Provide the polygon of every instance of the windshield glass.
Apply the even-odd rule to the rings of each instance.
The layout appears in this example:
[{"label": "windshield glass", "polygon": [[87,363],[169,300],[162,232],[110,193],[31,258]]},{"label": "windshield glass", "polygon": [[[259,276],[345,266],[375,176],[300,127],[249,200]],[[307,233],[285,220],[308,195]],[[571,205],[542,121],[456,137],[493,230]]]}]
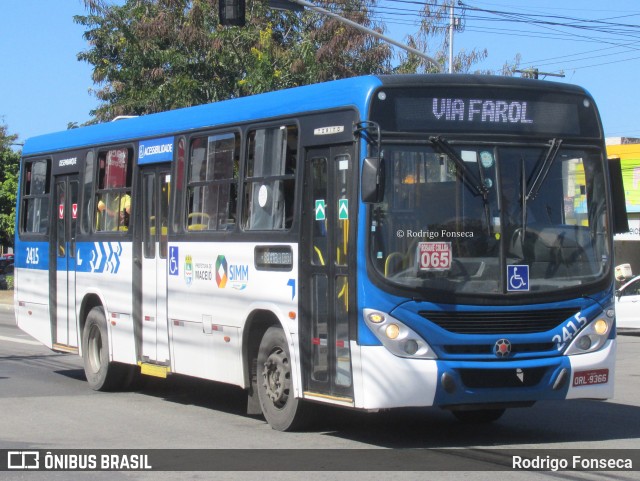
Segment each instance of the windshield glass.
[{"label": "windshield glass", "polygon": [[437,291],[468,295],[507,294],[524,291],[545,292],[574,287],[599,280],[607,271],[610,261],[606,199],[602,154],[598,151],[566,147],[556,140],[543,144],[529,145],[473,144],[431,139],[429,144],[384,144],[385,191],[383,201],[372,205],[370,222],[371,242],[371,259],[376,270],[389,283],[414,290],[423,298],[433,299]]}]

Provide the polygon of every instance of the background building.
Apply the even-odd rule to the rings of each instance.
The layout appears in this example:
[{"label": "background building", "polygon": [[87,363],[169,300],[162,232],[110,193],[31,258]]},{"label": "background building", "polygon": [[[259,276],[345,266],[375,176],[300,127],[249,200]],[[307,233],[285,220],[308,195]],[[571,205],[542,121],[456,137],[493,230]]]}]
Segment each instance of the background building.
[{"label": "background building", "polygon": [[640,139],[636,138],[616,137],[607,139],[607,153],[609,158],[619,158],[621,162],[629,226],[629,233],[616,235],[614,239],[616,265],[627,263],[630,264],[634,275],[640,275]]}]

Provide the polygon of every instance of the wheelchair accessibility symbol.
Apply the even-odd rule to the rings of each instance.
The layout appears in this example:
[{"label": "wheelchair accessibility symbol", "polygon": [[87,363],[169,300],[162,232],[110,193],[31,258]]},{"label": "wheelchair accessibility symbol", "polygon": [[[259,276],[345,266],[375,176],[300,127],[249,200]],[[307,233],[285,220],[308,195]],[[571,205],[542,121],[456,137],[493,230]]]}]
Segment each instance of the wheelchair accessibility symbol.
[{"label": "wheelchair accessibility symbol", "polygon": [[169,275],[175,276],[179,276],[179,251],[177,246],[171,246],[169,249]]},{"label": "wheelchair accessibility symbol", "polygon": [[507,291],[529,291],[529,265],[507,265]]}]

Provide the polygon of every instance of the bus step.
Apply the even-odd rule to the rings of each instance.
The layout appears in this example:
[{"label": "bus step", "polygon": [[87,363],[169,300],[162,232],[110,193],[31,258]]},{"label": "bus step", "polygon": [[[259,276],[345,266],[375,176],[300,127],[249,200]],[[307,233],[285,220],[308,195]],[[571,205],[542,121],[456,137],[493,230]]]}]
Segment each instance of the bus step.
[{"label": "bus step", "polygon": [[156,377],[163,378],[167,378],[168,373],[170,372],[170,366],[152,364],[140,362],[137,362],[141,369],[141,374]]},{"label": "bus step", "polygon": [[332,404],[353,407],[353,399],[349,397],[345,397],[332,395],[321,393],[306,391],[304,393],[304,398],[311,400],[323,401]]},{"label": "bus step", "polygon": [[80,352],[79,351],[78,347],[69,346],[67,345],[54,343],[52,347],[52,350],[56,352],[65,353],[70,353],[77,354]]}]

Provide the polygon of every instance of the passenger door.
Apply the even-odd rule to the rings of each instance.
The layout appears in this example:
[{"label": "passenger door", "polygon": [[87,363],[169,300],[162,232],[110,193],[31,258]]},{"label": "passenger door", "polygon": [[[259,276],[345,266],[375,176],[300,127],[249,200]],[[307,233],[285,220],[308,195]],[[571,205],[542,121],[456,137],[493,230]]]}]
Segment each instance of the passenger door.
[{"label": "passenger door", "polygon": [[301,338],[305,379],[305,397],[312,397],[316,394],[343,402],[352,402],[353,394],[350,341],[352,334],[350,326],[355,304],[355,224],[354,220],[355,206],[355,170],[352,145],[312,148],[307,151],[305,167],[305,186],[303,198],[303,243],[301,249]]},{"label": "passenger door", "polygon": [[168,364],[170,359],[168,343],[167,304],[167,240],[170,174],[170,165],[161,165],[143,166],[140,177],[142,198],[142,251],[141,266],[142,274],[141,283],[142,305],[142,362]]},{"label": "passenger door", "polygon": [[78,214],[78,194],[79,184],[77,175],[57,176],[55,181],[56,219],[54,263],[55,269],[55,308],[53,312],[53,340],[54,348],[67,351],[76,351],[78,346],[76,315],[76,233]]}]

